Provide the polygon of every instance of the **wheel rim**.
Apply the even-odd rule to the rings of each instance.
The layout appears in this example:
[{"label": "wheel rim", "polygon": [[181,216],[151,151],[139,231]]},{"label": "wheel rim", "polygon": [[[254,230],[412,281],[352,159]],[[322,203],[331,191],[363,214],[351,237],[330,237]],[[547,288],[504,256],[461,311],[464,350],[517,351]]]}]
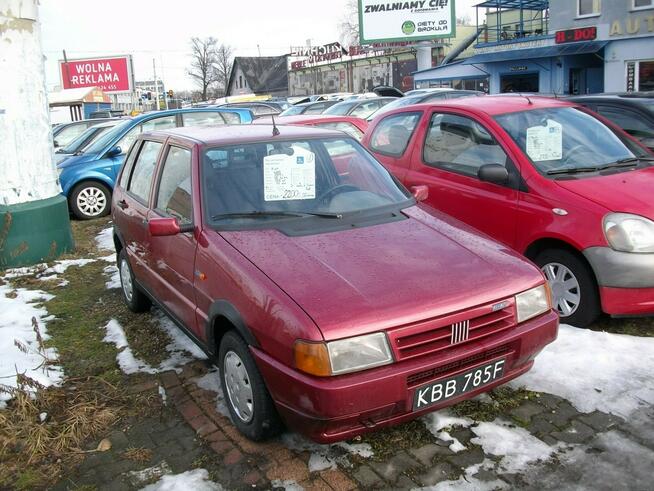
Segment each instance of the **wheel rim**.
[{"label": "wheel rim", "polygon": [[107,199],[105,194],[101,189],[91,186],[82,189],[78,194],[76,199],[78,208],[84,215],[91,216],[98,216],[104,211],[107,205]]},{"label": "wheel rim", "polygon": [[552,293],[553,304],[559,313],[561,317],[568,317],[576,312],[580,304],[581,298],[580,286],[578,280],[569,268],[562,264],[558,263],[549,263],[541,268],[549,283]]},{"label": "wheel rim", "polygon": [[249,375],[243,361],[234,351],[230,351],[225,355],[223,367],[223,374],[230,404],[236,414],[243,422],[247,423],[252,421],[254,405],[252,388]]},{"label": "wheel rim", "polygon": [[122,259],[120,266],[120,273],[121,285],[125,296],[128,302],[131,302],[133,297],[133,287],[132,278],[130,272],[129,265],[126,259]]}]

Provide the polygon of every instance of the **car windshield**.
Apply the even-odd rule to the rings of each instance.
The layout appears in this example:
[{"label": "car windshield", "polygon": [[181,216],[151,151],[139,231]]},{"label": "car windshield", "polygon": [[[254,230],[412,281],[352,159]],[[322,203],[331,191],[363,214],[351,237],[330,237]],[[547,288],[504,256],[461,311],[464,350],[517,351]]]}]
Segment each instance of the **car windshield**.
[{"label": "car windshield", "polygon": [[334,105],[325,110],[322,114],[341,115],[347,115],[350,109],[360,102],[360,100],[355,100],[353,101],[341,102]]},{"label": "car windshield", "polygon": [[128,119],[119,123],[96,140],[92,144],[85,148],[85,152],[90,154],[97,153],[104,151],[106,146],[109,144],[123,132],[123,130],[129,128],[133,123],[134,125],[134,120]]},{"label": "car windshield", "polygon": [[306,106],[291,106],[283,111],[279,116],[286,116],[297,115],[302,114]]},{"label": "car windshield", "polygon": [[497,121],[530,159],[540,172],[551,175],[596,170],[602,167],[645,156],[645,152],[636,145],[621,138],[608,127],[594,117],[575,108],[567,107],[563,108],[559,107],[517,112],[494,117]]},{"label": "car windshield", "polygon": [[340,218],[347,214],[395,205],[411,205],[413,201],[409,193],[394,180],[386,169],[380,164],[353,139],[348,137],[323,139],[309,139],[294,141],[272,141],[251,143],[206,149],[203,158],[203,177],[205,207],[209,223],[220,224],[230,220],[246,221],[248,225],[257,220],[301,219],[309,217]]},{"label": "car windshield", "polygon": [[74,154],[78,152],[83,152],[85,148],[92,144],[100,136],[112,128],[112,126],[94,126],[89,128],[77,138],[65,147],[58,150],[58,153],[70,154]]}]

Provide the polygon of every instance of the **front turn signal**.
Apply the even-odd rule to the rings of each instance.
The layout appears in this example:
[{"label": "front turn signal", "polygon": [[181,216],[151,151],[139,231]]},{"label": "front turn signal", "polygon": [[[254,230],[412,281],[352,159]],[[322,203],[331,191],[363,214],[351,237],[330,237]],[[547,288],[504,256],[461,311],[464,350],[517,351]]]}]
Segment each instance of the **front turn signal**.
[{"label": "front turn signal", "polygon": [[294,351],[295,365],[297,369],[309,374],[317,376],[330,376],[332,373],[328,350],[325,344],[321,343],[312,343],[301,341],[297,341],[294,346]]}]

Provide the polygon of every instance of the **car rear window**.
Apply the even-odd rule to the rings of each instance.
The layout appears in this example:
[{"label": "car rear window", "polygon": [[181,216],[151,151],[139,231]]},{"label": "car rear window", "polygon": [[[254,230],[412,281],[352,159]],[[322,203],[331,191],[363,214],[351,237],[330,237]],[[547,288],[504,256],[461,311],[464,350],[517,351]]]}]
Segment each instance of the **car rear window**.
[{"label": "car rear window", "polygon": [[358,127],[353,124],[349,122],[326,122],[322,123],[317,123],[315,126],[323,128],[332,129],[342,131],[347,134],[353,137],[359,141],[363,138],[363,133]]}]

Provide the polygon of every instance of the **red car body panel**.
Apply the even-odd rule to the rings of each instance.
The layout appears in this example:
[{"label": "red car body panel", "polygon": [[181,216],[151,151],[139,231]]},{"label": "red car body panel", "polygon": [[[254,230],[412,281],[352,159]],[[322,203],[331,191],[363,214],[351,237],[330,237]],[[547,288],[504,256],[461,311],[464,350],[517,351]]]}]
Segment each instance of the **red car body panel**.
[{"label": "red car body panel", "polygon": [[[217,354],[215,335],[228,324],[240,323],[249,335],[250,350],[283,419],[292,428],[322,443],[335,441],[412,418],[487,390],[527,371],[542,348],[556,338],[559,317],[551,310],[523,323],[517,323],[514,295],[545,282],[539,270],[508,248],[489,239],[459,221],[421,205],[403,208],[404,220],[339,231],[291,237],[273,229],[233,231],[215,231],[205,220],[200,192],[200,156],[205,147],[270,139],[271,127],[264,126],[245,132],[242,127],[198,128],[143,135],[139,138],[165,143],[155,170],[152,190],[161,172],[165,145],[173,144],[192,150],[192,175],[194,231],[167,237],[152,237],[143,221],[163,216],[154,207],[154,198],[143,204],[123,189],[120,180],[115,189],[112,212],[118,241],[125,247],[137,281],[209,354]],[[386,331],[395,362],[390,365],[334,377],[313,377],[294,368],[293,346],[297,340],[320,341],[349,337],[375,331]],[[500,358],[506,359],[504,375],[490,384],[438,405],[413,412],[411,403],[417,387]],[[453,346],[449,343],[451,324],[470,319],[475,330],[468,341]],[[342,133],[313,129],[284,127],[284,137],[340,137]],[[405,341],[415,335],[432,341],[410,349]],[[231,309],[214,316],[215,306],[223,301]]]},{"label": "red car body panel", "polygon": [[[654,185],[654,167],[650,168],[576,180],[552,180],[541,175],[521,149],[493,118],[498,115],[544,108],[575,107],[598,118],[622,137],[632,141],[647,151],[646,147],[612,123],[575,104],[551,98],[510,96],[504,97],[487,96],[482,98],[465,98],[444,102],[414,105],[390,111],[372,122],[362,142],[405,186],[428,185],[429,193],[426,204],[459,219],[523,254],[540,241],[553,240],[571,247],[580,252],[593,247],[608,247],[602,225],[604,217],[611,212],[633,213],[654,220],[654,201],[651,196]],[[477,178],[426,165],[423,160],[422,150],[433,113],[445,113],[467,117],[479,123],[496,139],[519,172],[528,190],[524,191],[481,181]],[[384,155],[371,148],[370,141],[376,127],[385,119],[399,113],[420,112],[421,118],[409,141],[406,151],[399,157]],[[654,314],[652,297],[647,298],[650,288],[618,288],[599,285],[599,289],[603,311],[612,315]],[[566,217],[552,212],[555,207],[567,211]],[[650,287],[654,288],[654,277]]]}]

